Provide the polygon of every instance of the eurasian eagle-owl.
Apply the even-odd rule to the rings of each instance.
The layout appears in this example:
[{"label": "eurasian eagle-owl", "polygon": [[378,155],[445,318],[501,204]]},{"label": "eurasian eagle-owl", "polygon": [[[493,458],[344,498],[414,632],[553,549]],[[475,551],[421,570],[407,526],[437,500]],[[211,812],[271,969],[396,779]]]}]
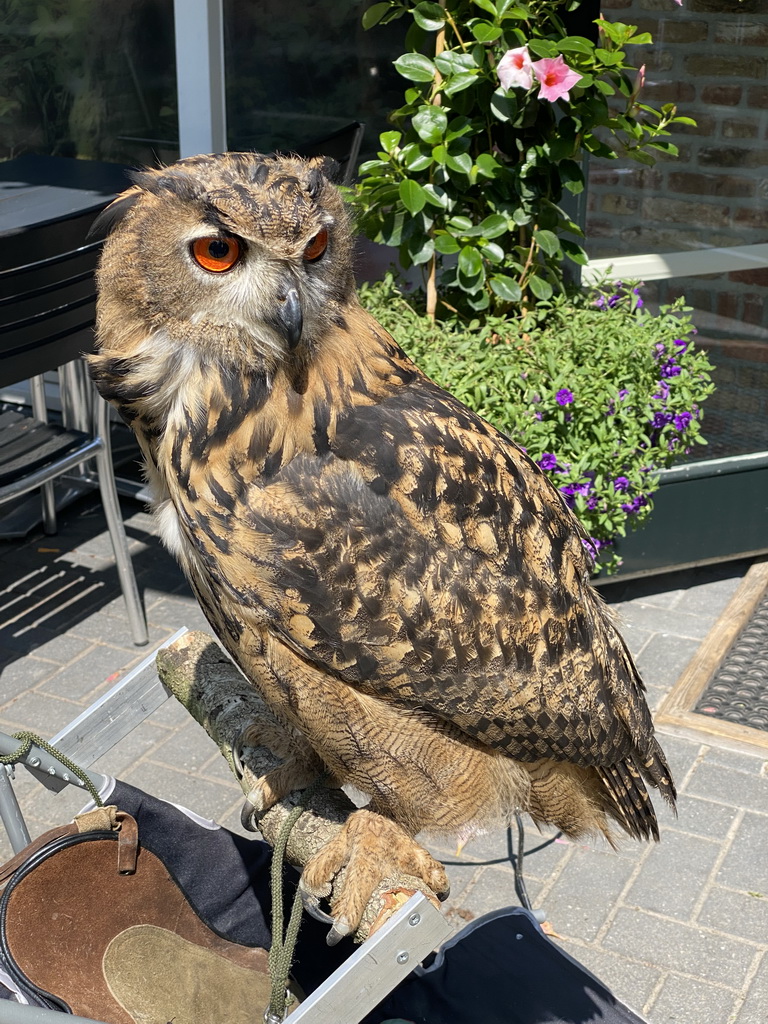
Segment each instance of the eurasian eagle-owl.
[{"label": "eurasian eagle-owl", "polygon": [[517,807],[573,836],[596,831],[611,837],[611,821],[638,839],[659,836],[645,781],[674,802],[674,789],[631,656],[589,579],[591,569],[579,526],[556,490],[521,448],[428,379],[359,304],[354,287],[351,224],[341,198],[317,160],[230,153],[185,159],[168,168],[136,174],[135,184],[107,209],[111,227],[99,271],[98,344],[90,363],[95,383],[137,433],[163,539],[179,560],[216,634],[280,719],[301,730],[308,747],[291,771],[261,782],[264,807],[324,771],[337,784],[350,783],[370,797],[367,808],[354,813],[341,835],[305,866],[304,883],[318,891],[349,858],[356,867],[333,907],[338,935],[352,930],[378,877],[406,870],[446,893],[443,868],[412,840],[418,832],[466,834],[508,820]]}]

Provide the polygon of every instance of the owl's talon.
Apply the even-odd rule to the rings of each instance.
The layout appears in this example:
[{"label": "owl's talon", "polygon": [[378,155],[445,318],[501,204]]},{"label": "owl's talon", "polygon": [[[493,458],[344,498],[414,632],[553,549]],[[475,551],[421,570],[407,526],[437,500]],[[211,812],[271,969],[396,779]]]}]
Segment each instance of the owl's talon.
[{"label": "owl's talon", "polygon": [[245,799],[241,809],[240,819],[242,827],[251,832],[258,832],[259,830],[256,824],[255,816],[258,809],[250,799],[251,793]]},{"label": "owl's talon", "polygon": [[333,917],[321,909],[318,895],[310,891],[299,881],[299,890],[300,896],[304,910],[311,916],[322,923],[334,925],[335,921]]},{"label": "owl's talon", "polygon": [[333,922],[333,926],[326,937],[326,944],[331,947],[337,944],[344,938],[350,935],[353,929],[346,918],[342,917]]}]

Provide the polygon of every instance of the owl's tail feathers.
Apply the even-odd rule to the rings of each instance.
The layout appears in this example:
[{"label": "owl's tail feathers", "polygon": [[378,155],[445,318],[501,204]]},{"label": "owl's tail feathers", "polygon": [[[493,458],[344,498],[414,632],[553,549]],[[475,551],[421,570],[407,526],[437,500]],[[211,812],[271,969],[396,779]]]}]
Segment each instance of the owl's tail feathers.
[{"label": "owl's tail feathers", "polygon": [[655,813],[641,774],[631,761],[627,760],[610,766],[601,766],[597,768],[597,773],[605,789],[605,810],[632,838],[659,840],[659,830]]}]

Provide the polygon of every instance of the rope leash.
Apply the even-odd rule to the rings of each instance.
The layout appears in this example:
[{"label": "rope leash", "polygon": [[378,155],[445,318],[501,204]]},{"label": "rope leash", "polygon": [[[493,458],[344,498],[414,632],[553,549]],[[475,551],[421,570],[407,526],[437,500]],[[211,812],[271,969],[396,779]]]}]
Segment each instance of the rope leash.
[{"label": "rope leash", "polygon": [[302,794],[300,802],[295,806],[282,825],[275,842],[271,865],[270,882],[272,905],[272,942],[268,956],[268,962],[271,981],[271,993],[269,1005],[264,1015],[265,1024],[280,1024],[284,1021],[288,994],[287,986],[299,931],[303,906],[300,891],[297,887],[284,935],[283,870],[289,836],[295,824],[306,809],[306,805],[326,781],[323,775],[312,783]]},{"label": "rope leash", "polygon": [[86,771],[57,749],[39,736],[29,731],[21,731],[12,734],[12,738],[19,740],[21,745],[16,751],[6,755],[0,755],[0,765],[12,765],[21,761],[30,751],[33,744],[56,759],[66,770],[80,779],[98,808],[104,806],[96,788],[88,776]]}]

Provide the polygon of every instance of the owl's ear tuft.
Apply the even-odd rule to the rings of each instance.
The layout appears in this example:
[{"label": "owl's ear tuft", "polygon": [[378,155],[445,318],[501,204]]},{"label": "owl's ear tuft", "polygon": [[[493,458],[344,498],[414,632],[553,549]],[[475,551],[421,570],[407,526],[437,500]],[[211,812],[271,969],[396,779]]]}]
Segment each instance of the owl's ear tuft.
[{"label": "owl's ear tuft", "polygon": [[115,227],[121,223],[140,197],[143,191],[140,187],[134,186],[121,194],[100,212],[89,229],[87,236],[89,240],[103,238],[110,234]]},{"label": "owl's ear tuft", "polygon": [[308,190],[312,198],[316,198],[322,189],[325,180],[337,185],[341,183],[341,166],[335,159],[325,156],[318,156],[306,161],[309,167],[308,184]]},{"label": "owl's ear tuft", "polygon": [[132,172],[130,176],[134,183],[143,190],[157,196],[164,192],[169,192],[185,201],[190,201],[200,196],[201,192],[201,183],[183,171],[171,169],[168,173],[149,170]]}]

